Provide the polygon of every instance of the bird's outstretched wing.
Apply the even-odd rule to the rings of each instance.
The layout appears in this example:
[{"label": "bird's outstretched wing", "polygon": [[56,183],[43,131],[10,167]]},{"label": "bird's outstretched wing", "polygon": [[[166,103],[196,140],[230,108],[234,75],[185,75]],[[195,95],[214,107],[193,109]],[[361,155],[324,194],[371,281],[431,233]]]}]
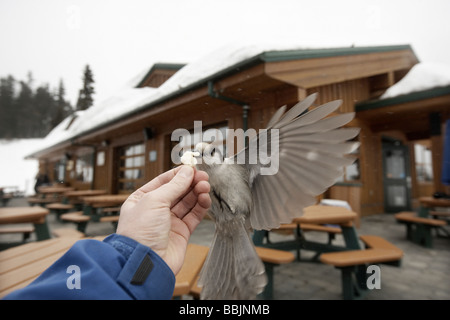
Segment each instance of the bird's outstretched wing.
[{"label": "bird's outstretched wing", "polygon": [[[250,173],[250,184],[252,189],[253,207],[249,218],[252,228],[259,230],[263,229],[268,230],[279,227],[280,223],[290,223],[294,217],[301,216],[303,208],[316,203],[315,197],[323,192],[334,183],[343,173],[343,167],[350,165],[355,160],[345,155],[357,149],[359,142],[347,142],[359,134],[359,128],[340,128],[354,118],[354,113],[346,113],[327,117],[341,105],[342,100],[332,101],[306,112],[316,99],[317,94],[312,94],[286,112],[284,107],[280,108],[273,116],[267,126],[267,133],[262,136],[261,132],[249,142],[249,147],[240,151],[232,159],[242,164],[245,157],[245,164]],[[270,159],[270,163],[260,157],[259,150],[268,150],[267,154]],[[250,153],[258,151],[257,162],[252,164]],[[274,167],[276,174],[270,174],[269,166]],[[265,168],[269,173],[261,173]],[[274,144],[278,142],[278,149]],[[251,147],[257,145],[257,149]]]}]

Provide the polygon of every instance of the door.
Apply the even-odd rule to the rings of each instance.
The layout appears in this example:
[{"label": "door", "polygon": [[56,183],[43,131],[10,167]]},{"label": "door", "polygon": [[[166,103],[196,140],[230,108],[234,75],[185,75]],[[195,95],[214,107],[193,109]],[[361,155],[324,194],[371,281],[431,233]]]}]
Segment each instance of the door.
[{"label": "door", "polygon": [[387,144],[383,143],[383,166],[384,204],[385,212],[392,212],[407,211],[411,210],[411,180],[409,166],[409,154],[408,147],[398,143],[392,144]]}]

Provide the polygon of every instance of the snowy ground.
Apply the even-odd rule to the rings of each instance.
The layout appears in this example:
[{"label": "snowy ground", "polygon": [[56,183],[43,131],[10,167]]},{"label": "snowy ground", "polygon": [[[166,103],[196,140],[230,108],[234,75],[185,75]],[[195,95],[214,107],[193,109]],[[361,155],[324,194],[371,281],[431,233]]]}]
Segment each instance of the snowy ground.
[{"label": "snowy ground", "polygon": [[20,139],[6,140],[0,139],[0,187],[17,187],[19,191],[23,192],[27,195],[34,194],[34,189],[35,177],[38,171],[38,160],[25,160],[24,157],[30,153],[30,151],[35,150],[37,146],[41,143],[42,139]]}]

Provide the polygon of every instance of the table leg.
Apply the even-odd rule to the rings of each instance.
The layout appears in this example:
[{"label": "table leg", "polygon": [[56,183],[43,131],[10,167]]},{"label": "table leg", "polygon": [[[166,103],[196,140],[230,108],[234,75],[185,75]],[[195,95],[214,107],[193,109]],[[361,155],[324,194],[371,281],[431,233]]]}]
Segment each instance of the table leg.
[{"label": "table leg", "polygon": [[267,236],[268,231],[264,230],[255,230],[252,237],[254,245],[257,246],[263,246],[263,241]]},{"label": "table leg", "polygon": [[429,214],[429,209],[428,207],[420,206],[418,216],[421,217],[428,218]]},{"label": "table leg", "polygon": [[51,237],[48,225],[46,219],[45,220],[43,223],[36,223],[34,224],[36,235],[38,241],[50,239]]},{"label": "table leg", "polygon": [[266,274],[268,281],[266,286],[261,294],[262,298],[265,300],[272,300],[273,298],[273,283],[274,269],[275,265],[270,263],[264,263],[265,267]]},{"label": "table leg", "polygon": [[346,248],[350,250],[355,249],[361,249],[361,247],[359,243],[359,239],[355,228],[352,224],[352,226],[341,226],[342,234],[343,235],[346,246]]}]

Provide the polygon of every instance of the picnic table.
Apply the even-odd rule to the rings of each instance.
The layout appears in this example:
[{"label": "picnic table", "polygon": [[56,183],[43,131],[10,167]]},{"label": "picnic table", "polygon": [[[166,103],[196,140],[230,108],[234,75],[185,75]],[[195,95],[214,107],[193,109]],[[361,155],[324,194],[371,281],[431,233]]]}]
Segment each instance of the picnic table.
[{"label": "picnic table", "polygon": [[38,193],[34,196],[28,198],[28,203],[32,206],[37,204],[44,207],[48,204],[53,203],[60,201],[63,194],[68,191],[74,190],[74,187],[56,186],[42,186],[38,188]]},{"label": "picnic table", "polygon": [[83,202],[82,197],[103,195],[107,193],[106,190],[100,189],[89,189],[85,190],[82,190],[66,191],[63,196],[64,197],[63,202],[68,203],[78,204]]},{"label": "picnic table", "polygon": [[49,210],[41,207],[13,207],[9,208],[0,208],[0,224],[9,224],[32,223],[35,229],[37,240],[43,240],[51,238],[49,230],[46,219],[46,217],[49,213]]},{"label": "picnic table", "polygon": [[441,198],[425,197],[420,197],[419,199],[420,205],[419,216],[424,217],[428,217],[431,210],[437,207],[446,208],[450,208],[450,199]]},{"label": "picnic table", "polygon": [[73,187],[55,186],[42,186],[38,188],[39,195],[40,194],[44,195],[49,194],[62,194],[66,192],[74,190],[74,188]]},{"label": "picnic table", "polygon": [[116,208],[114,212],[118,212],[119,207],[122,205],[129,196],[129,194],[108,194],[104,195],[92,196],[86,197],[82,197],[84,205],[83,214],[90,216],[92,221],[99,221],[102,216],[104,216],[103,211],[107,208]]},{"label": "picnic table", "polygon": [[128,198],[129,194],[106,194],[104,195],[81,197],[83,204],[83,210],[78,212],[72,212],[61,215],[62,220],[73,222],[77,224],[77,230],[84,233],[86,229],[88,222],[111,222],[116,225],[118,218],[118,213],[123,202]]},{"label": "picnic table", "polygon": [[82,197],[83,202],[87,205],[89,206],[96,207],[101,207],[110,206],[121,205],[129,196],[129,194],[106,194],[104,195]]},{"label": "picnic table", "polygon": [[[357,217],[356,213],[343,207],[316,205],[304,208],[303,216],[293,219],[292,224],[294,224],[297,232],[297,236],[295,240],[289,241],[284,241],[272,243],[263,243],[264,239],[268,237],[268,231],[255,231],[253,238],[255,245],[282,250],[297,250],[298,253],[300,249],[316,251],[318,253],[356,249],[360,249],[360,246],[357,233],[354,226],[353,222]],[[301,226],[304,224],[309,226],[314,225],[320,226],[326,224],[331,224],[339,226],[345,242],[345,246],[337,246],[330,243],[322,243],[308,240],[303,236]]]},{"label": "picnic table", "polygon": [[429,248],[433,248],[433,230],[436,230],[436,235],[440,236],[443,232],[443,236],[450,238],[450,232],[444,228],[448,226],[447,220],[443,220],[450,216],[450,212],[434,211],[437,208],[450,208],[450,199],[429,197],[419,197],[420,207],[418,213],[406,211],[400,212],[395,215],[396,220],[400,223],[406,224],[406,235],[407,239],[417,244],[419,244]]},{"label": "picnic table", "polygon": [[[69,237],[62,237],[39,242],[35,242],[26,244],[0,252],[0,299],[13,291],[24,287],[29,284],[73,246],[74,243],[81,239]],[[175,287],[173,297],[189,294],[191,288],[194,284],[195,279],[200,271],[208,251],[207,247],[200,246],[193,244],[188,244],[185,261],[179,273],[177,274]],[[102,241],[105,237],[100,236],[91,239]]]},{"label": "picnic table", "polygon": [[[344,207],[314,205],[303,209],[303,216],[294,219],[289,227],[295,226],[297,233],[295,239],[291,241],[269,242],[264,243],[264,239],[268,239],[268,231],[255,231],[253,238],[255,245],[282,250],[297,250],[300,259],[300,249],[315,251],[317,253],[312,260],[331,265],[341,270],[342,292],[344,299],[360,299],[369,291],[366,285],[368,265],[383,263],[399,267],[404,252],[381,237],[371,235],[358,237],[353,221],[358,217],[356,213]],[[323,243],[307,240],[302,233],[309,230],[330,232],[336,232],[337,228],[344,238],[344,245],[335,245],[330,241]],[[361,247],[360,240],[365,244],[365,248]],[[327,226],[328,223],[336,226]]]}]

